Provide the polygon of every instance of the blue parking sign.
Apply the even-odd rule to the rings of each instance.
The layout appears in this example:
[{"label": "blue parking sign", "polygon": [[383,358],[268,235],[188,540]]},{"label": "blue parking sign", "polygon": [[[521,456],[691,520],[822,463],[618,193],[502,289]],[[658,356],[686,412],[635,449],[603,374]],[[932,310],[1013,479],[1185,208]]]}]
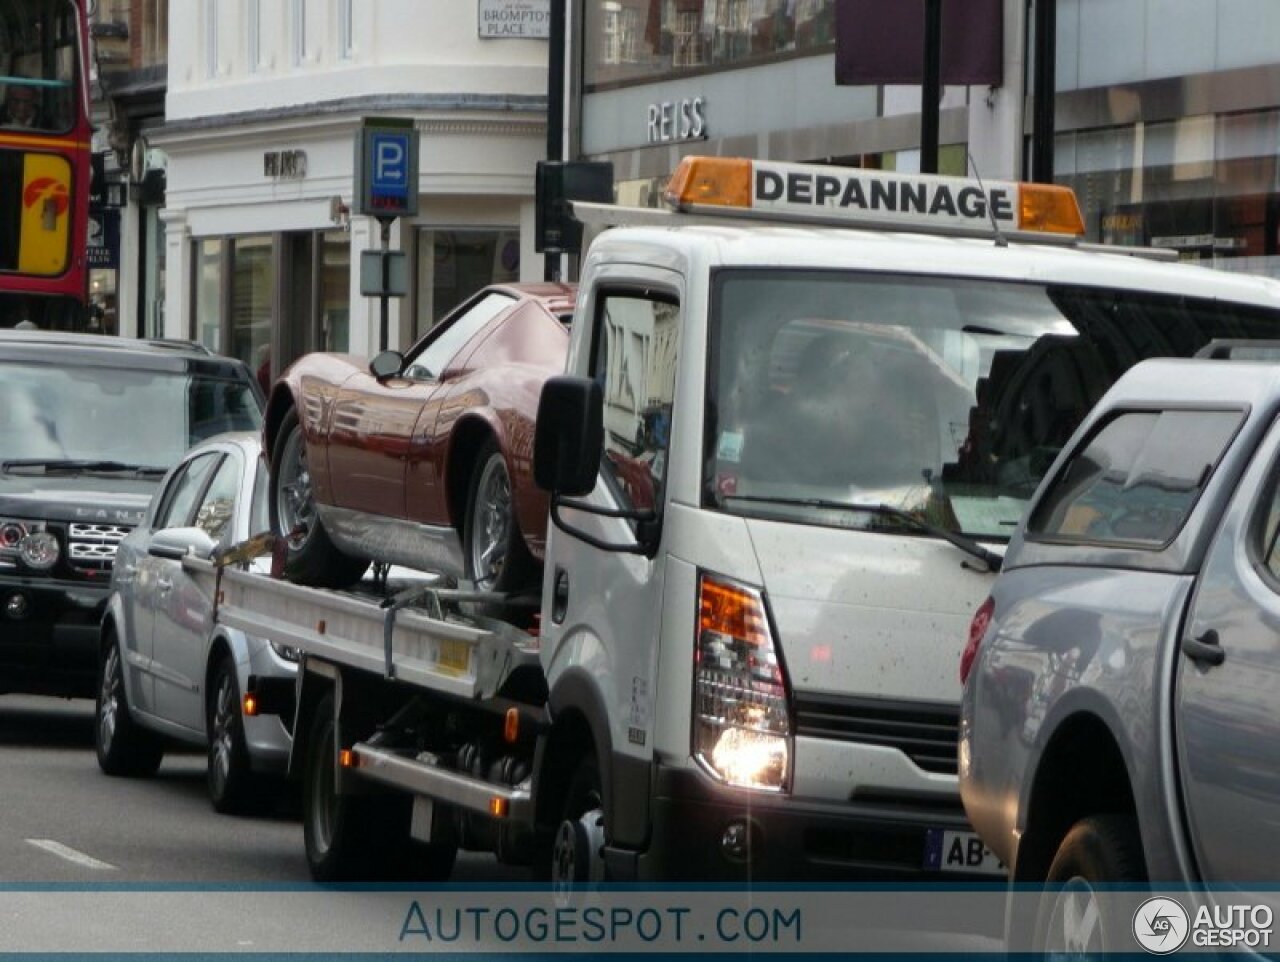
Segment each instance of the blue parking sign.
[{"label": "blue parking sign", "polygon": [[411,120],[365,120],[357,148],[357,213],[382,217],[393,217],[416,214],[418,187],[417,153],[418,133]]}]

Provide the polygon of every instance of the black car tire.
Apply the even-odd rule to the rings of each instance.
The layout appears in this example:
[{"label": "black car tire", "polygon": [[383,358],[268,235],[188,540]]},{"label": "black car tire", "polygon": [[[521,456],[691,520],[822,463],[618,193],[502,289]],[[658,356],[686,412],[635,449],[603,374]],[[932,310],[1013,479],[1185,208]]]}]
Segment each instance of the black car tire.
[{"label": "black car tire", "polygon": [[[480,448],[471,477],[463,528],[464,573],[467,580],[482,590],[517,593],[537,587],[539,571],[535,560],[529,552],[519,525],[510,473],[496,441],[490,436]],[[499,552],[496,574],[482,570],[481,556],[490,545]]]},{"label": "black car tire", "polygon": [[422,844],[410,841],[411,798],[407,795],[337,794],[334,777],[335,737],[334,698],[330,692],[319,702],[310,728],[303,787],[303,810],[304,846],[312,879],[322,882],[377,881],[444,881],[450,877],[456,858],[457,846],[449,843]]},{"label": "black car tire", "polygon": [[596,862],[601,858],[599,847],[603,846],[606,837],[603,808],[603,796],[598,765],[594,755],[586,755],[578,764],[569,782],[562,809],[562,818],[552,841],[549,860],[546,870],[553,888],[561,897],[570,897],[583,886],[603,879],[603,867]]},{"label": "black car tire", "polygon": [[100,679],[95,705],[95,750],[100,769],[109,776],[151,776],[159,769],[164,753],[164,744],[158,736],[139,727],[130,714],[124,682],[119,644],[115,636],[110,636],[102,657]]},{"label": "black car tire", "polygon": [[[329,537],[317,512],[305,462],[305,440],[296,408],[291,408],[285,416],[271,453],[270,470],[269,515],[272,532],[285,540],[288,547],[283,574],[292,582],[315,587],[342,588],[360,581],[370,561],[348,555],[336,547]],[[294,530],[295,515],[304,516],[303,530]],[[282,504],[282,499],[300,503],[286,509]],[[287,492],[284,487],[291,484],[302,491]],[[300,475],[291,481],[291,475]]]},{"label": "black car tire", "polygon": [[273,799],[271,788],[264,779],[253,772],[245,738],[239,687],[234,662],[230,654],[225,653],[219,658],[207,689],[206,718],[208,745],[207,783],[213,809],[223,814],[243,814],[265,809]]},{"label": "black car tire", "polygon": [[[1064,838],[1050,866],[1037,913],[1034,948],[1036,953],[1063,954],[1088,957],[1110,952],[1131,950],[1134,944],[1131,928],[1132,917],[1116,911],[1115,899],[1098,898],[1098,886],[1146,882],[1147,874],[1136,818],[1127,815],[1107,814],[1087,817],[1075,823]],[[1096,919],[1096,923],[1085,930],[1072,930],[1071,919]],[[1091,902],[1096,912],[1081,911],[1079,906]],[[1073,900],[1077,906],[1069,912]]]}]

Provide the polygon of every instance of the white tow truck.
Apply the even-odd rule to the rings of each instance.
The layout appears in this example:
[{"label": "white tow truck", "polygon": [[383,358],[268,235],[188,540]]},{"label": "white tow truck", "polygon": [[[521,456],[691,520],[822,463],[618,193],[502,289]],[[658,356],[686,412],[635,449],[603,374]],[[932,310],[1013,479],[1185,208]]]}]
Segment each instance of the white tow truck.
[{"label": "white tow truck", "polygon": [[217,618],[300,651],[292,768],[303,779],[305,839],[310,868],[319,880],[378,875],[407,860],[417,877],[446,877],[458,848],[488,850],[565,883],[596,879],[895,879],[1004,873],[964,820],[956,782],[960,650],[1025,505],[1074,427],[1121,372],[1148,355],[1189,355],[1213,337],[1267,335],[1269,294],[1252,279],[1086,245],[1076,200],[1065,188],[719,158],[687,158],[668,187],[669,211],[574,205],[594,236],[584,258],[567,371],[544,387],[532,455],[539,484],[553,493],[537,628],[480,615],[497,600],[438,584],[370,600],[190,560],[219,600]]}]

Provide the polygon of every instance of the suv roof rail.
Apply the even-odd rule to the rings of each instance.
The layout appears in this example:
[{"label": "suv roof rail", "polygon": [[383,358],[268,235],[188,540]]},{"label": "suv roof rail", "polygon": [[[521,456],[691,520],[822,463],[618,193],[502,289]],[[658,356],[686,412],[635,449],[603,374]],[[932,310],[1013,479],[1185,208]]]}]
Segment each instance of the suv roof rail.
[{"label": "suv roof rail", "polygon": [[181,339],[159,338],[150,338],[144,342],[163,349],[186,350],[212,356],[213,352],[205,345],[197,341]]},{"label": "suv roof rail", "polygon": [[1269,339],[1224,338],[1212,340],[1195,353],[1194,357],[1203,359],[1280,361],[1280,340]]}]

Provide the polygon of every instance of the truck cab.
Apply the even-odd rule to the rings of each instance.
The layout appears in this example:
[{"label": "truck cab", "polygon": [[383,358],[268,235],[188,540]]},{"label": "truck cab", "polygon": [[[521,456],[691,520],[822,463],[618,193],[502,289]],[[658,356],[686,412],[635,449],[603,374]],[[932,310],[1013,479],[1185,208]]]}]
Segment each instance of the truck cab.
[{"label": "truck cab", "polygon": [[682,215],[594,212],[617,226],[598,235],[585,258],[566,381],[549,387],[537,425],[548,485],[556,487],[554,447],[568,479],[601,448],[600,473],[553,500],[544,585],[542,640],[550,711],[590,747],[580,772],[563,771],[565,784],[596,778],[579,838],[602,852],[612,877],[827,878],[1000,874],[1005,866],[973,836],[958,804],[956,746],[960,688],[953,673],[971,616],[989,593],[1003,551],[1038,483],[1075,427],[1119,373],[1148,352],[1187,353],[1232,325],[1274,325],[1274,311],[1243,305],[1234,313],[1211,302],[1224,285],[1257,302],[1248,280],[1214,280],[1208,272],[1080,248],[1073,199],[1032,187],[695,157],[674,177],[669,199]]}]

